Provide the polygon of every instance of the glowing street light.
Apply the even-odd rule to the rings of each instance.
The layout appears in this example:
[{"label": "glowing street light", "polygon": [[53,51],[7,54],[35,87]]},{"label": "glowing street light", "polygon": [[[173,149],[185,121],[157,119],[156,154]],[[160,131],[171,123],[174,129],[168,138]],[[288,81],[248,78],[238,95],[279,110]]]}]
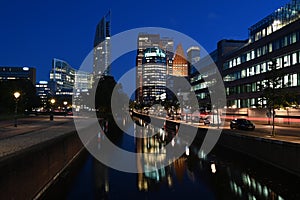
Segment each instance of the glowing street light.
[{"label": "glowing street light", "polygon": [[54,98],[53,97],[50,101],[51,105],[51,111],[50,115],[50,119],[52,122],[54,117],[53,114],[53,107],[55,103],[56,102]]},{"label": "glowing street light", "polygon": [[19,93],[21,92],[16,92],[13,94],[15,98],[15,113],[14,120],[15,118],[14,122],[14,126],[17,127],[17,111],[18,101],[21,94]]}]

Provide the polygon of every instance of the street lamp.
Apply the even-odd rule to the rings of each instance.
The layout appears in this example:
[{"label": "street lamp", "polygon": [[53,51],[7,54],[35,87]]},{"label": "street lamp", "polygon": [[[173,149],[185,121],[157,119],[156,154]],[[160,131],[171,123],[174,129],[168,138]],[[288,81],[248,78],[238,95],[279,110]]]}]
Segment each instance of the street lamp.
[{"label": "street lamp", "polygon": [[67,106],[68,102],[66,101],[63,102],[63,103],[65,107],[65,117],[67,114]]},{"label": "street lamp", "polygon": [[17,111],[18,99],[20,96],[21,95],[20,92],[16,92],[14,93],[15,101],[15,111],[14,122],[14,126],[17,127]]},{"label": "street lamp", "polygon": [[55,102],[55,100],[53,97],[50,101],[51,105],[51,111],[50,115],[50,119],[52,122],[54,117],[53,114],[53,106]]}]

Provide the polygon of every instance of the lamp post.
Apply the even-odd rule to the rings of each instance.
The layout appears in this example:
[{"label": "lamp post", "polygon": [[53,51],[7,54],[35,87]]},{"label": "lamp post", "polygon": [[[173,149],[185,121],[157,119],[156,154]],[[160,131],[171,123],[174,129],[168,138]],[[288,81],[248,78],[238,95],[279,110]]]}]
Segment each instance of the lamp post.
[{"label": "lamp post", "polygon": [[64,104],[65,112],[65,117],[67,114],[67,106],[68,102],[66,101],[64,101],[63,104]]},{"label": "lamp post", "polygon": [[55,100],[53,97],[50,101],[51,105],[51,111],[50,115],[50,119],[52,122],[54,117],[53,114],[53,106],[55,102]]},{"label": "lamp post", "polygon": [[14,93],[15,101],[15,111],[14,122],[14,126],[17,127],[17,111],[18,99],[20,96],[21,95],[20,92],[16,92]]}]

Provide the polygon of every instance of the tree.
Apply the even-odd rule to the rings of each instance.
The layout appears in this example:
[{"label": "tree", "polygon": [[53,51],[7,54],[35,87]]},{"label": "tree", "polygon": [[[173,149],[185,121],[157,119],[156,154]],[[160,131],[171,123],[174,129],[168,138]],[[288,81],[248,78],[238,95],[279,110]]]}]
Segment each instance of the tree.
[{"label": "tree", "polygon": [[268,109],[268,113],[272,119],[272,131],[271,136],[275,136],[275,119],[276,115],[275,110],[280,108],[281,107],[285,107],[289,105],[294,104],[295,100],[295,99],[292,94],[285,92],[280,91],[280,89],[286,86],[282,84],[283,76],[283,74],[279,71],[281,70],[277,70],[277,64],[276,60],[271,60],[269,66],[269,72],[267,72],[265,76],[265,81],[264,79],[263,84],[260,85],[262,92],[261,98],[265,103],[265,105]]},{"label": "tree", "polygon": [[[112,76],[103,76],[98,82],[97,89],[96,87],[95,102],[95,107],[100,115],[112,114],[111,106],[117,106],[117,110],[121,111],[126,105],[128,108],[129,99],[127,95],[123,92],[123,89],[121,84],[117,84],[115,80]],[[112,94],[114,90],[114,88],[117,93],[116,95],[117,95],[114,99],[113,103],[112,100]]]}]

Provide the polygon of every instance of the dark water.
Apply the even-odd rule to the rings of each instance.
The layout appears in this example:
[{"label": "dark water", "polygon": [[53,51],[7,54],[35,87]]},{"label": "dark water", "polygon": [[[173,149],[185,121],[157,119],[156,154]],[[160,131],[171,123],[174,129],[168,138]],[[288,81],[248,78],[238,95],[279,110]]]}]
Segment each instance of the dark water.
[{"label": "dark water", "polygon": [[[199,156],[200,145],[194,142],[189,148],[189,153],[185,153],[178,159],[170,165],[153,171],[149,173],[144,173],[136,174],[121,172],[108,167],[96,160],[88,153],[83,159],[79,168],[75,170],[63,192],[56,195],[60,198],[75,199],[209,199],[270,199],[274,200],[289,199],[300,199],[300,179],[292,175],[248,157],[220,147],[215,147],[213,151],[204,157]],[[122,133],[117,142],[122,147],[133,152],[139,151],[136,146],[137,142],[134,138]],[[164,143],[157,134],[151,142],[153,146],[146,144],[141,144],[149,148],[155,148],[156,144]],[[159,128],[149,128],[155,132],[159,132]],[[146,143],[146,139],[139,142]]]}]

